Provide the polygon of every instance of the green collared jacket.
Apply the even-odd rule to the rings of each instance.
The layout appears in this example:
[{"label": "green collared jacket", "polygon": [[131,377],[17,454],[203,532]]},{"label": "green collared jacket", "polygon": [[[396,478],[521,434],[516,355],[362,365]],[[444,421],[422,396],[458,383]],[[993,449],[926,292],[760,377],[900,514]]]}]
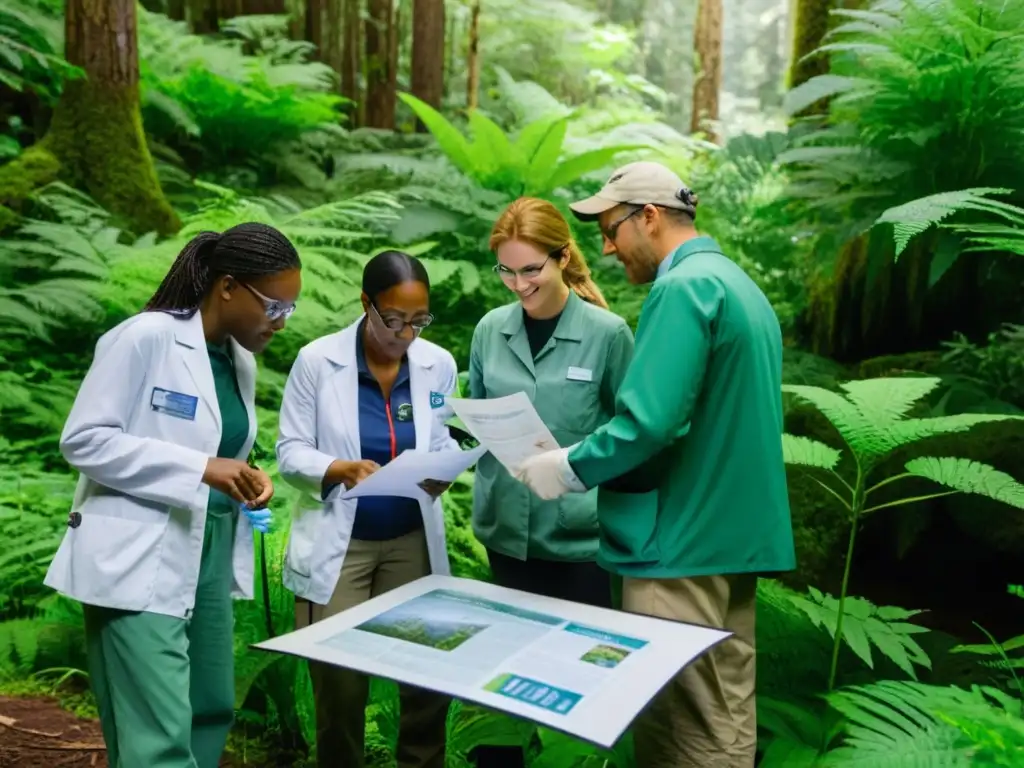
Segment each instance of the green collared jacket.
[{"label": "green collared jacket", "polygon": [[617,393],[615,416],[569,452],[569,463],[586,488],[597,488],[601,538],[598,562],[608,570],[631,577],[670,578],[749,572],[774,573],[795,568],[794,546],[782,445],[783,418],[781,388],[782,340],[778,319],[761,289],[707,236],[685,242],[670,257],[670,266],[655,282],[642,308],[636,336],[636,354]]},{"label": "green collared jacket", "polygon": [[[517,302],[494,309],[484,316],[475,329],[471,347],[469,377],[469,396],[474,399],[497,398],[524,391],[559,444],[565,448],[579,441],[608,421],[614,412],[615,395],[633,355],[633,334],[623,319],[571,293],[552,336],[533,359],[523,321],[523,307]],[[488,452],[478,462],[475,473],[472,522],[475,535],[486,546],[509,557],[580,561],[595,559],[598,546],[597,498],[596,490],[544,502],[517,480]]]}]

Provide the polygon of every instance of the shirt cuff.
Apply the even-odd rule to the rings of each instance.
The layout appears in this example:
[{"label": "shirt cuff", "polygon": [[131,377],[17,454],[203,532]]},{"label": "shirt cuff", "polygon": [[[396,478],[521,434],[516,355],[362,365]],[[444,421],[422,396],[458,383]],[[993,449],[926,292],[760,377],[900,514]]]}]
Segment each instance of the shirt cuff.
[{"label": "shirt cuff", "polygon": [[571,465],[568,458],[568,451],[565,451],[562,456],[560,471],[560,476],[563,483],[570,492],[583,493],[588,490],[576,474]]}]

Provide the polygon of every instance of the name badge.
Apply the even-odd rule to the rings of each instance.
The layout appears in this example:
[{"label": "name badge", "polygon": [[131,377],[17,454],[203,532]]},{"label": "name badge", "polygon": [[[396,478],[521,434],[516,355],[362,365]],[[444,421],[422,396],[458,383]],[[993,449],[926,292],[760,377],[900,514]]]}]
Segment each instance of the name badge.
[{"label": "name badge", "polygon": [[196,414],[198,402],[197,397],[157,387],[154,386],[151,397],[151,406],[152,410],[185,420],[194,421]]},{"label": "name badge", "polygon": [[593,373],[591,369],[588,369],[571,366],[568,369],[566,378],[569,380],[589,382],[593,381]]}]

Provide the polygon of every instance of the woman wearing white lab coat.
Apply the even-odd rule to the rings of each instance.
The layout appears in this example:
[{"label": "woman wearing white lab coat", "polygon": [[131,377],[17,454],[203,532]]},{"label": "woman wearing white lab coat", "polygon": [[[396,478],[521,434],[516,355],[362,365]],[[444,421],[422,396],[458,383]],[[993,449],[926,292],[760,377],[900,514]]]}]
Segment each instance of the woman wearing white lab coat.
[{"label": "woman wearing white lab coat", "polygon": [[223,233],[201,232],[184,248],[146,309],[102,335],[61,435],[60,448],[68,463],[80,473],[66,532],[44,583],[84,605],[90,682],[96,697],[110,765],[155,768],[216,768],[233,721],[234,688],[232,598],[253,598],[253,529],[266,530],[273,487],[269,477],[246,461],[255,438],[255,354],[262,350],[291,314],[301,286],[299,257],[291,243],[276,229],[248,222]]},{"label": "woman wearing white lab coat", "polygon": [[[421,500],[381,496],[344,500],[339,495],[405,450],[459,450],[444,422],[452,414],[446,399],[457,390],[457,368],[452,354],[418,335],[430,323],[428,275],[419,260],[398,251],[386,251],[372,258],[364,268],[361,297],[365,314],[346,328],[308,344],[298,353],[284,391],[277,448],[278,468],[284,480],[305,491],[293,519],[284,564],[284,585],[296,594],[296,628],[302,628],[430,573],[449,574],[442,506],[438,496],[446,486],[428,482]],[[317,709],[317,753],[320,766],[362,767],[368,679],[359,673],[310,662]],[[402,686],[398,760],[399,768],[443,768],[447,698],[438,694]]]}]

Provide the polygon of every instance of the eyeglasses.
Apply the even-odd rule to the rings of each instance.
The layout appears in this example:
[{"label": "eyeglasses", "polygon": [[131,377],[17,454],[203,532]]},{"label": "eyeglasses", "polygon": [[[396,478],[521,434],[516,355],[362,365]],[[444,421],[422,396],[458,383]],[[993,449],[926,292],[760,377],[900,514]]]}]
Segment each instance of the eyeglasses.
[{"label": "eyeglasses", "polygon": [[296,306],[294,302],[287,302],[267,297],[245,282],[237,281],[263,303],[266,315],[272,321],[289,318],[295,310]]},{"label": "eyeglasses", "polygon": [[379,319],[386,328],[396,333],[402,332],[406,325],[410,326],[417,334],[430,325],[434,319],[433,315],[429,313],[415,317],[412,321],[407,321],[402,317],[394,315],[382,316],[380,312],[371,301],[370,305]]},{"label": "eyeglasses", "polygon": [[619,228],[624,222],[639,213],[643,211],[645,206],[640,206],[620,217],[607,227],[602,229],[602,234],[610,241],[614,242]]},{"label": "eyeglasses", "polygon": [[502,264],[498,263],[492,269],[497,274],[506,282],[513,283],[517,274],[527,280],[532,280],[537,278],[541,273],[550,259],[561,258],[565,250],[566,246],[561,246],[548,254],[544,262],[540,264],[531,265],[517,270],[509,268]]}]

